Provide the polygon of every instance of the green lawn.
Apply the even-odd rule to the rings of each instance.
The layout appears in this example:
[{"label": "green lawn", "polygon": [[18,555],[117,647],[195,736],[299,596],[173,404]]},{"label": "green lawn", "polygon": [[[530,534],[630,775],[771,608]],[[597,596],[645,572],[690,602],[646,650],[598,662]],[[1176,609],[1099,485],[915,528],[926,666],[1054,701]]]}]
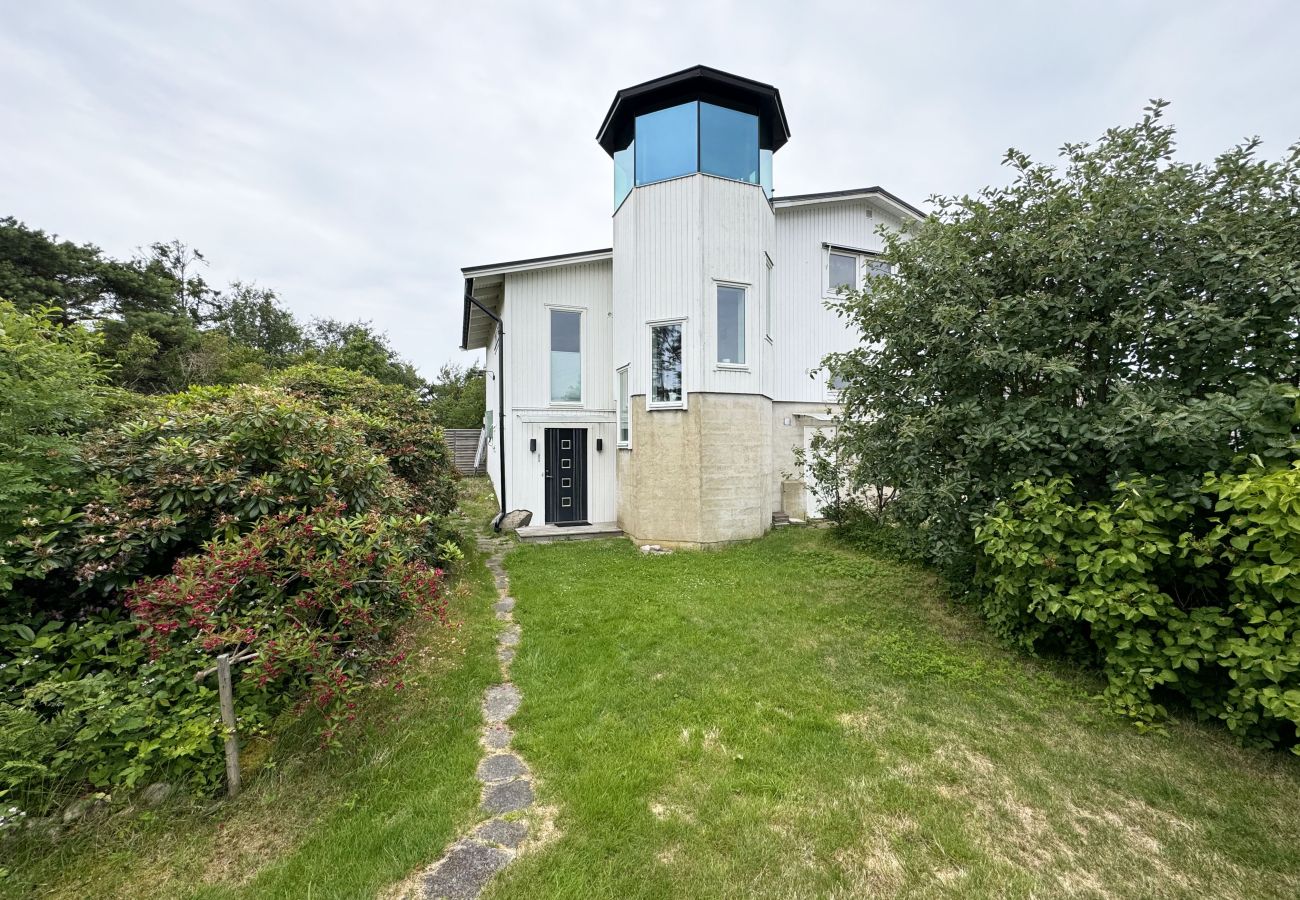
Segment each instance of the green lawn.
[{"label": "green lawn", "polygon": [[[364,726],[344,733],[342,749],[321,752],[311,722],[300,723],[269,750],[269,762],[247,778],[245,793],[235,801],[183,798],[154,813],[122,812],[106,823],[71,830],[56,845],[0,843],[0,867],[11,871],[0,883],[1,896],[74,898],[95,897],[150,898],[371,898],[438,857],[446,843],[477,818],[480,703],[483,688],[498,679],[491,603],[497,592],[479,559],[471,557],[451,595],[451,629],[429,623],[412,626],[402,641],[411,654],[399,673],[407,687],[402,693],[376,686],[364,700]],[[476,522],[488,520],[492,499],[484,479],[463,482],[462,505]],[[254,762],[269,749],[249,747],[245,757]]]},{"label": "green lawn", "polygon": [[1216,728],[1176,722],[1168,736],[1141,735],[1089,699],[1101,686],[1090,676],[1024,658],[993,643],[977,622],[946,603],[933,576],[844,549],[826,531],[788,529],[723,552],[646,557],[625,541],[520,547],[507,559],[524,639],[513,669],[525,700],[514,722],[518,747],[539,777],[540,802],[553,808],[555,833],[516,861],[489,888],[490,898],[587,897],[771,897],[943,896],[1300,897],[1300,760],[1281,754],[1240,749]]}]

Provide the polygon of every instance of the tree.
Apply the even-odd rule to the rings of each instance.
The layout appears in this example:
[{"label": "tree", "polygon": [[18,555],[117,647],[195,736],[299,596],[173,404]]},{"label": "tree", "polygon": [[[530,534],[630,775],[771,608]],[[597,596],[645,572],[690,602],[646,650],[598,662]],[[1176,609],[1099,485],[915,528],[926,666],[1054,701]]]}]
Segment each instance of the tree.
[{"label": "tree", "polygon": [[1012,149],[1004,161],[1015,172],[1012,184],[957,198],[935,198],[936,213],[903,236],[885,232],[886,258],[897,272],[843,297],[836,306],[863,337],[858,349],[827,358],[831,369],[846,380],[840,458],[856,460],[860,483],[884,482],[900,490],[894,507],[903,521],[924,531],[932,556],[954,575],[971,570],[972,523],[1023,479],[1069,476],[1082,499],[1106,496],[1117,477],[1136,472],[1164,479],[1175,494],[1192,492],[1200,478],[1239,452],[1291,438],[1265,433],[1254,424],[1274,420],[1280,393],[1260,386],[1268,382],[1300,383],[1300,145],[1276,163],[1258,158],[1258,140],[1246,142],[1205,165],[1174,160],[1174,129],[1161,121],[1165,104],[1157,100],[1137,125],[1109,130],[1096,145],[1067,144],[1059,171]]},{"label": "tree", "polygon": [[348,369],[366,374],[383,383],[399,385],[417,391],[423,391],[427,386],[412,365],[399,357],[384,333],[376,331],[370,323],[365,321],[345,322],[330,318],[318,318],[313,320],[306,330],[306,346],[303,353],[303,360],[331,367]]},{"label": "tree", "polygon": [[197,273],[200,267],[208,267],[208,262],[202,253],[177,239],[167,242],[156,242],[150,246],[148,255],[142,263],[147,266],[152,266],[166,273],[169,277],[173,286],[175,306],[189,317],[198,325],[208,320],[218,303],[219,293],[208,286],[204,279]]},{"label": "tree", "polygon": [[435,380],[429,385],[426,395],[437,422],[445,428],[482,428],[486,407],[486,379],[484,370],[477,365],[465,368],[450,363],[442,366]]},{"label": "tree", "polygon": [[158,264],[145,260],[124,262],[105,257],[100,249],[90,244],[79,245],[28,227],[11,217],[0,218],[0,299],[7,299],[23,312],[56,308],[62,323],[97,320],[130,312],[174,312],[177,287],[170,273]]},{"label": "tree", "polygon": [[303,336],[301,328],[290,311],[281,306],[274,291],[236,280],[218,299],[215,317],[217,329],[235,343],[257,350],[265,355],[267,363],[274,367],[281,367],[302,350]]}]

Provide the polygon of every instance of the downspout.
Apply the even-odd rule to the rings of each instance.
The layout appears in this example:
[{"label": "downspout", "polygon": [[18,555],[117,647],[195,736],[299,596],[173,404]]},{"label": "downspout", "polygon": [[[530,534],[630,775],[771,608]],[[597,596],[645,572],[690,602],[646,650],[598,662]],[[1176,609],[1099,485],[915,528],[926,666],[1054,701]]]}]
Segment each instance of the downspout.
[{"label": "downspout", "polygon": [[493,521],[493,529],[498,532],[507,510],[506,495],[506,453],[505,434],[506,416],[504,400],[504,327],[501,318],[489,310],[472,296],[472,279],[465,279],[465,302],[472,304],[497,324],[498,336],[498,371],[497,376],[499,397],[498,398],[499,425],[498,430],[500,465],[500,511]]}]

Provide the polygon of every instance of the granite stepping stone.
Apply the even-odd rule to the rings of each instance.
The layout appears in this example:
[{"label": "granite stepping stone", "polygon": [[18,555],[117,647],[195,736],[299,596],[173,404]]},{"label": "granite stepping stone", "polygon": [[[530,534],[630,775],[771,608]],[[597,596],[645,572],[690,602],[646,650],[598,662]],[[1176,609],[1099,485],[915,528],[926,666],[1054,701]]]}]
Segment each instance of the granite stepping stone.
[{"label": "granite stepping stone", "polygon": [[508,646],[517,646],[520,640],[520,629],[518,625],[512,625],[499,632],[498,640],[501,645]]},{"label": "granite stepping stone", "polygon": [[488,783],[500,782],[525,775],[527,771],[519,757],[512,753],[503,753],[487,756],[481,761],[477,769],[477,776],[479,780]]},{"label": "granite stepping stone", "polygon": [[524,780],[515,780],[489,785],[484,792],[481,808],[490,813],[497,815],[526,808],[534,802],[534,793],[530,783]]},{"label": "granite stepping stone", "polygon": [[494,724],[484,727],[483,741],[486,747],[493,750],[499,750],[508,747],[513,737],[513,731],[505,724]]},{"label": "granite stepping stone", "polygon": [[454,846],[441,864],[424,880],[423,895],[428,900],[443,898],[450,900],[466,900],[477,897],[489,880],[513,858],[514,853],[480,843],[465,842]]},{"label": "granite stepping stone", "polygon": [[476,840],[500,845],[510,848],[516,848],[526,838],[529,831],[529,824],[523,820],[509,820],[497,817],[486,821],[476,829],[472,836]]},{"label": "granite stepping stone", "polygon": [[496,724],[503,723],[509,719],[518,711],[521,701],[521,696],[517,687],[512,683],[490,686],[485,693],[483,706],[485,719],[490,724]]}]

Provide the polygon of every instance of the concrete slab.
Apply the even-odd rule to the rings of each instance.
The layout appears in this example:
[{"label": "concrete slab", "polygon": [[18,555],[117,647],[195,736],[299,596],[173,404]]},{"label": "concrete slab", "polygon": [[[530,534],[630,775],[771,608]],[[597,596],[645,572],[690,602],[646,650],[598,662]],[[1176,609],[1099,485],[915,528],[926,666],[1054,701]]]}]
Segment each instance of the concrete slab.
[{"label": "concrete slab", "polygon": [[560,526],[551,524],[526,526],[516,532],[522,542],[544,542],[566,540],[587,540],[620,537],[623,533],[616,523],[608,522],[584,525]]}]

